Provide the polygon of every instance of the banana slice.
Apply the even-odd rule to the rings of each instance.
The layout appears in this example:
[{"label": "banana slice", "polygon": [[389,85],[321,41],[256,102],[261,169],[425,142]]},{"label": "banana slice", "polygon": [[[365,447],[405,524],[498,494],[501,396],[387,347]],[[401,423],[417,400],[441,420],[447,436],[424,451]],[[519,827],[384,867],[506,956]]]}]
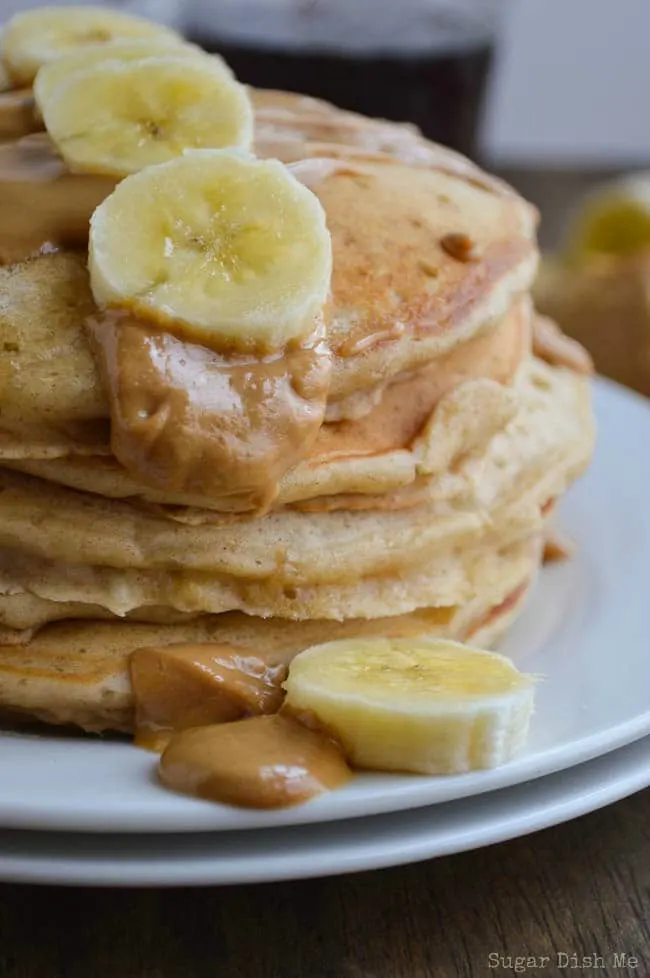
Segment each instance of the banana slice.
[{"label": "banana slice", "polygon": [[118,40],[165,36],[182,43],[182,38],[174,30],[142,18],[101,7],[76,6],[42,7],[14,15],[5,25],[0,41],[0,55],[14,86],[30,86],[41,66],[57,59],[71,50],[87,45],[99,45]]},{"label": "banana slice", "polygon": [[320,201],[278,161],[257,159],[233,151],[195,150],[167,163],[126,178],[95,211],[90,226],[89,267],[94,298],[100,307],[118,307],[163,325],[169,331],[208,346],[245,348],[280,349],[289,341],[312,333],[328,294],[331,274],[331,243]]},{"label": "banana slice", "polygon": [[640,173],[619,180],[596,191],[588,197],[569,230],[567,254],[569,260],[581,263],[595,255],[602,254],[617,257],[624,257],[650,247],[650,173]]},{"label": "banana slice", "polygon": [[224,60],[217,55],[209,55],[199,47],[188,43],[182,43],[180,38],[163,34],[129,41],[117,41],[97,46],[90,46],[77,49],[42,67],[39,71],[34,82],[34,95],[39,104],[52,98],[55,91],[73,75],[103,62],[112,61],[122,62],[139,61],[152,57],[162,57],[169,55],[175,57],[204,58],[209,63],[218,66],[231,77],[235,77]]},{"label": "banana slice", "polygon": [[67,82],[42,95],[38,103],[46,128],[64,160],[72,170],[122,176],[180,155],[185,149],[230,147],[249,148],[253,133],[253,113],[247,90],[216,62],[206,59],[170,56],[120,62],[108,61],[71,75]]},{"label": "banana slice", "polygon": [[311,717],[338,737],[350,763],[361,768],[433,774],[447,774],[494,767],[509,760],[525,743],[533,707],[534,689],[532,678],[521,674],[507,658],[454,642],[427,638],[421,639],[370,639],[330,642],[304,651],[293,660],[285,683],[286,697],[284,708],[309,722]]}]

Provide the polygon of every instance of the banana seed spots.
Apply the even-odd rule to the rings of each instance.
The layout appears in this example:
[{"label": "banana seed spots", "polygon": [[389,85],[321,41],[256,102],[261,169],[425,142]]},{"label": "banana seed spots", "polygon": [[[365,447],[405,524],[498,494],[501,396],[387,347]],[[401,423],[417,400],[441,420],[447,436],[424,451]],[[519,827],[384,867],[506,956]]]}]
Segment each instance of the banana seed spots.
[{"label": "banana seed spots", "polygon": [[149,118],[139,121],[137,125],[141,135],[138,146],[146,145],[149,141],[164,138],[164,130],[161,124]]},{"label": "banana seed spots", "polygon": [[90,28],[78,34],[77,37],[80,44],[104,44],[113,40],[113,37],[110,31],[105,28]]}]

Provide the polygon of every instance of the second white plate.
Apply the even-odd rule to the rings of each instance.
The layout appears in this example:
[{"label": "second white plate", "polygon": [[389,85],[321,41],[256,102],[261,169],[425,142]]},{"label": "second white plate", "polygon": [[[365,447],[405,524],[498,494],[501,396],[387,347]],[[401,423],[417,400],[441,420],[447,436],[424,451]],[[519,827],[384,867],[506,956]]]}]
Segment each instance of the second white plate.
[{"label": "second white plate", "polygon": [[6,827],[107,832],[175,832],[259,828],[351,818],[440,803],[513,785],[576,765],[638,739],[650,732],[650,516],[648,489],[650,482],[650,407],[647,402],[609,383],[599,381],[596,402],[600,433],[596,456],[587,476],[572,491],[562,507],[562,523],[578,542],[577,559],[545,570],[535,595],[502,648],[523,669],[545,676],[537,691],[537,708],[527,749],[516,761],[496,770],[443,778],[372,774],[358,775],[350,785],[307,805],[279,812],[251,812],[202,802],[165,792],[155,781],[155,758],[123,742],[0,734],[0,825]]},{"label": "second white plate", "polygon": [[250,883],[325,876],[394,866],[482,847],[524,835],[590,812],[618,800],[650,784],[650,739],[646,738],[573,769],[489,794],[478,803],[469,799],[402,812],[340,822],[246,832],[201,833],[194,835],[87,835],[0,830],[0,881],[96,886],[175,886]]}]

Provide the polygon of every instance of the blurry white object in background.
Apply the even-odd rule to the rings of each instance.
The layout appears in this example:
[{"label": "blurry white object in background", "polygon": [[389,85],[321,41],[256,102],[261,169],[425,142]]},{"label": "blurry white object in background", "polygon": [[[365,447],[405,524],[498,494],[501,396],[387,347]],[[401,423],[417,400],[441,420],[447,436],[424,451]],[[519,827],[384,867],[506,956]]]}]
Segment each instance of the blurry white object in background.
[{"label": "blurry white object in background", "polygon": [[501,38],[501,46],[486,107],[480,147],[483,157],[494,165],[541,165],[609,167],[647,165],[650,158],[650,121],[646,103],[650,85],[650,2],[646,0],[523,0],[512,5]]},{"label": "blurry white object in background", "polygon": [[[113,0],[109,3],[102,0],[86,0],[90,4],[97,6],[104,6],[126,11],[161,22],[180,29],[184,27],[186,0]],[[0,0],[0,22],[4,21],[17,12],[36,7],[52,5],[74,7],[80,5],[79,0],[57,0],[53,3],[48,4],[45,0]]]},{"label": "blurry white object in background", "polygon": [[185,0],[186,15],[191,31],[201,36],[218,37],[225,42],[243,46],[344,52],[348,53],[420,55],[442,50],[448,53],[489,42],[494,32],[498,17],[508,0]]}]

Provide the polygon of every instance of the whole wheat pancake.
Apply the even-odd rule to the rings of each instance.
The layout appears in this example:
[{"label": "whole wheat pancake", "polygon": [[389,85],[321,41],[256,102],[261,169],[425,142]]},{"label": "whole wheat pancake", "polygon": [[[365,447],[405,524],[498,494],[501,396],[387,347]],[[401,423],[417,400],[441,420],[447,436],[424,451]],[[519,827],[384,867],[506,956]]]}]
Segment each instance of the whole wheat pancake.
[{"label": "whole wheat pancake", "polygon": [[4,644],[26,644],[40,628],[55,621],[72,620],[113,620],[117,618],[128,621],[147,622],[162,624],[170,624],[187,621],[200,617],[200,613],[182,613],[166,607],[147,606],[121,616],[116,616],[100,605],[91,605],[83,601],[54,602],[40,597],[25,590],[15,589],[13,593],[0,594],[0,647]]},{"label": "whole wheat pancake", "polygon": [[[535,219],[529,206],[515,195],[501,195],[480,185],[475,179],[440,169],[412,167],[396,161],[322,167],[313,159],[301,174],[324,204],[333,244],[334,264],[328,338],[335,357],[330,399],[334,403],[423,365],[505,314],[515,298],[528,290],[536,270]],[[108,416],[108,405],[84,332],[84,322],[93,307],[82,255],[59,252],[0,269],[0,407],[3,417],[25,421],[82,420]],[[460,260],[442,246],[448,234],[469,235],[474,245],[472,261]]]},{"label": "whole wheat pancake", "polygon": [[[467,432],[467,417],[483,420],[473,399],[452,398],[447,412],[440,404],[433,415],[448,436],[445,444],[425,429],[418,446],[421,471],[439,476],[431,482],[429,500],[423,505],[393,512],[347,511],[308,513],[285,510],[247,521],[221,518],[203,526],[183,525],[145,512],[130,503],[82,493],[5,470],[0,475],[0,545],[64,563],[143,569],[195,570],[259,581],[272,578],[290,586],[350,582],[367,575],[388,575],[425,562],[444,546],[472,547],[481,543],[489,530],[497,543],[539,530],[544,504],[560,495],[584,469],[591,455],[594,434],[588,380],[568,370],[532,360],[521,368],[511,394],[518,406],[513,418],[481,448],[458,457]],[[449,457],[458,459],[449,472]]]},{"label": "whole wheat pancake", "polygon": [[[516,305],[501,322],[491,326],[415,373],[392,383],[371,413],[358,420],[323,425],[309,455],[282,479],[275,507],[318,496],[357,493],[385,493],[412,482],[417,476],[417,459],[412,447],[423,426],[429,423],[438,403],[453,398],[461,386],[471,388],[473,378],[481,378],[472,386],[483,418],[479,435],[483,443],[510,418],[507,397],[484,396],[486,378],[499,385],[511,382],[530,349],[527,305]],[[53,434],[38,441],[24,435],[24,426],[19,426],[14,439],[9,431],[0,441],[0,458],[19,470],[75,488],[114,498],[133,498],[174,507],[191,506],[237,511],[243,505],[238,497],[205,500],[155,491],[136,482],[109,452],[106,434],[102,435],[103,422],[75,422],[75,428],[94,428],[99,437],[96,449],[107,457],[79,458],[93,452],[84,442],[70,442],[71,455],[64,451],[65,440],[59,434],[66,426],[49,427]],[[475,447],[477,439],[468,429],[462,451]],[[446,439],[446,432],[442,429],[431,436]],[[37,424],[29,426],[38,432]]]},{"label": "whole wheat pancake", "polygon": [[255,118],[255,153],[260,156],[275,156],[285,162],[320,157],[343,159],[396,159],[414,166],[430,167],[460,177],[499,195],[512,196],[515,192],[506,183],[485,172],[464,156],[446,147],[427,140],[415,125],[368,117],[343,109],[319,99],[295,93],[251,88],[249,92],[253,103]]},{"label": "whole wheat pancake", "polygon": [[238,613],[202,617],[188,622],[162,625],[124,622],[61,622],[43,628],[26,646],[8,645],[0,646],[0,713],[12,721],[38,720],[55,724],[73,724],[89,731],[115,730],[129,732],[133,729],[133,699],[128,670],[128,657],[137,647],[200,642],[225,643],[242,647],[271,665],[288,664],[297,653],[314,644],[336,639],[376,635],[386,637],[437,635],[461,640],[476,637],[486,649],[498,640],[525,601],[530,581],[522,580],[508,597],[497,606],[482,606],[477,602],[462,608],[425,609],[408,615],[368,621],[349,620],[342,623],[323,621],[288,622],[274,619],[262,620]]},{"label": "whole wheat pancake", "polygon": [[[340,620],[385,617],[409,612],[419,607],[461,605],[487,594],[497,603],[513,587],[513,582],[533,573],[541,552],[541,534],[512,542],[507,536],[495,544],[492,532],[486,535],[491,546],[480,541],[476,548],[444,548],[423,563],[390,575],[371,575],[349,583],[289,586],[273,579],[249,582],[203,572],[156,570],[150,571],[82,565],[71,566],[5,550],[0,552],[0,624],[18,628],[33,627],[48,620],[45,607],[35,607],[38,617],[32,620],[23,614],[19,621],[10,616],[17,602],[2,599],[22,594],[39,599],[51,606],[51,621],[76,615],[81,604],[89,607],[80,617],[92,617],[97,607],[119,617],[126,615],[148,621],[150,608],[190,614],[219,613],[236,610],[264,618],[275,617],[298,620],[317,618]],[[66,605],[73,606],[66,616],[61,611]]]}]

